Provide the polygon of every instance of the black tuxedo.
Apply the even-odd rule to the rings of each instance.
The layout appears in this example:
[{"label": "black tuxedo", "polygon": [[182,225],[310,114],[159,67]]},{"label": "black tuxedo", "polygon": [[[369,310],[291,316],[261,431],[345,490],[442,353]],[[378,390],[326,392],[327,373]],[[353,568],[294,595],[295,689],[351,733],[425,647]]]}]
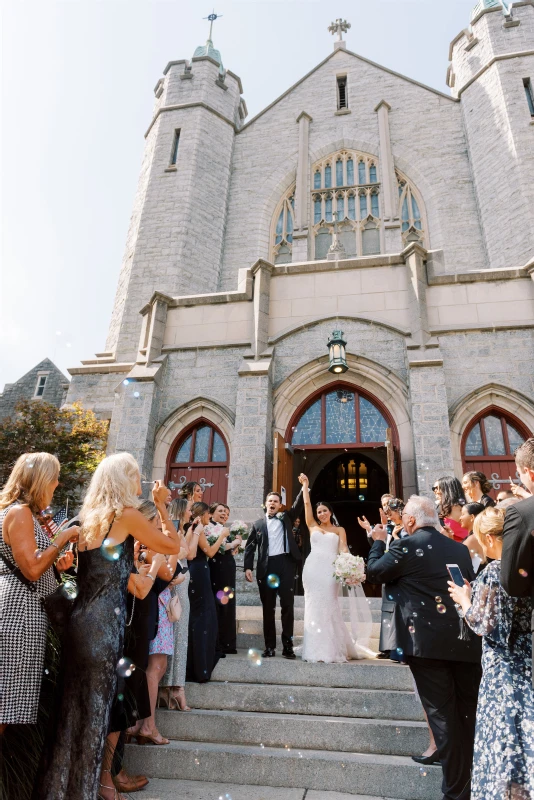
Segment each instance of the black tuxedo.
[{"label": "black tuxedo", "polygon": [[[506,592],[512,597],[522,597],[531,595],[534,601],[534,497],[522,500],[506,509],[503,536],[503,547],[501,561],[501,583]],[[534,611],[533,611],[531,628],[534,632]],[[533,639],[533,666],[534,664],[534,637]]]},{"label": "black tuxedo", "polygon": [[[280,597],[282,628],[282,640],[284,647],[292,648],[294,620],[294,581],[297,561],[302,559],[292,531],[294,520],[303,513],[302,491],[300,492],[291,508],[280,515],[284,531],[285,554],[269,556],[269,540],[266,516],[262,517],[254,523],[248,537],[244,557],[244,570],[253,570],[256,547],[258,551],[256,574],[263,610],[263,623],[266,648],[276,649],[276,626],[275,619],[276,595]],[[279,586],[269,586],[266,577],[271,574],[278,576]]]},{"label": "black tuxedo", "polygon": [[448,799],[467,800],[470,796],[470,772],[472,764],[478,690],[481,674],[481,638],[474,636],[467,640],[458,638],[461,630],[458,615],[448,592],[447,562],[458,564],[465,578],[471,581],[475,578],[469,551],[465,546],[449,539],[431,526],[417,530],[412,536],[391,543],[389,551],[385,553],[385,542],[374,541],[368,558],[367,581],[384,584],[391,628],[391,643],[402,650],[411,670],[437,744],[443,770],[443,796]]}]

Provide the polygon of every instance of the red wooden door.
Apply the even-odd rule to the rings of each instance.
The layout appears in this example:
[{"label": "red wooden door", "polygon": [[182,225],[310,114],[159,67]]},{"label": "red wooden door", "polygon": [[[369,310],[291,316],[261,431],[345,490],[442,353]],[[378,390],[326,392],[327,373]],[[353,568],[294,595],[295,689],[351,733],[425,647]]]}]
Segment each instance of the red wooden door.
[{"label": "red wooden door", "polygon": [[[203,501],[209,504],[216,502],[227,503],[228,478],[227,467],[218,465],[212,466],[195,464],[190,467],[175,466],[171,466],[170,473],[170,481],[178,486],[188,481],[195,481],[204,487],[203,497]],[[173,498],[178,496],[179,488],[172,489]]]}]

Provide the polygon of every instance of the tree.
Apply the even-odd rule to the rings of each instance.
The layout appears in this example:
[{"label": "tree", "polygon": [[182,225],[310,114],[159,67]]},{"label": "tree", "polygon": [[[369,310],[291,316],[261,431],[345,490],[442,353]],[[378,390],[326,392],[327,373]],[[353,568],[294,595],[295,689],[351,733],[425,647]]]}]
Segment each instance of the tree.
[{"label": "tree", "polygon": [[54,494],[54,507],[64,507],[68,499],[71,508],[79,504],[81,491],[104,456],[108,430],[108,421],[99,421],[92,410],[86,410],[78,403],[60,409],[46,402],[22,400],[16,405],[16,415],[0,420],[0,486],[4,485],[17,458],[24,452],[49,452],[57,457],[61,465],[59,485]]}]

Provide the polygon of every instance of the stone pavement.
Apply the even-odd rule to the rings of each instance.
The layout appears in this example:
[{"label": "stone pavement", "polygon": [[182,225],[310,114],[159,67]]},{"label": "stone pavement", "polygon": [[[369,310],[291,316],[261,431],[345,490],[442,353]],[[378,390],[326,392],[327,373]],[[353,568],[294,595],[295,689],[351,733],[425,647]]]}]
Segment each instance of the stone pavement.
[{"label": "stone pavement", "polygon": [[225,784],[213,782],[153,779],[140,796],[143,800],[390,800],[383,798],[334,792],[317,791],[304,789],[290,789],[279,787],[271,787],[248,785]]}]

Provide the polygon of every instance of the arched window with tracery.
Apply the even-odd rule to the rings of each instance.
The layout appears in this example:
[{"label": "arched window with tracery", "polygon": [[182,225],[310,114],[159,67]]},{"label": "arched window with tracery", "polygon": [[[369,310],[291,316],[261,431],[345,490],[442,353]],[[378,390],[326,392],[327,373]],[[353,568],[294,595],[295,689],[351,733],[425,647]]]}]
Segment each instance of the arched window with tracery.
[{"label": "arched window with tracery", "polygon": [[312,196],[311,200],[313,241],[313,256],[315,260],[325,259],[332,241],[334,217],[336,214],[339,232],[339,238],[343,245],[347,257],[377,254],[381,252],[381,235],[380,184],[378,180],[378,161],[374,156],[349,150],[342,150],[315,163],[312,168]]},{"label": "arched window with tracery", "polygon": [[174,442],[169,452],[167,480],[176,485],[172,492],[174,498],[178,494],[179,486],[190,481],[195,481],[203,487],[205,502],[209,503],[218,501],[225,502],[227,494],[229,461],[228,446],[222,433],[214,424],[201,418],[183,431]]},{"label": "arched window with tracery", "polygon": [[401,233],[404,244],[415,241],[426,244],[427,234],[423,211],[422,200],[412,183],[403,175],[397,169],[396,173],[398,186],[399,202],[399,217],[401,221]]},{"label": "arched window with tracery", "polygon": [[287,263],[292,261],[292,253],[294,222],[294,202],[295,186],[293,185],[288,191],[279,204],[275,212],[273,225],[272,238],[272,255],[273,263],[278,264]]},{"label": "arched window with tracery", "polygon": [[517,482],[514,452],[531,434],[525,427],[521,421],[514,416],[495,406],[491,406],[475,417],[466,428],[462,438],[462,459],[464,471],[481,471],[493,482],[494,490],[491,494],[496,494],[500,488],[506,488],[510,476]]}]

